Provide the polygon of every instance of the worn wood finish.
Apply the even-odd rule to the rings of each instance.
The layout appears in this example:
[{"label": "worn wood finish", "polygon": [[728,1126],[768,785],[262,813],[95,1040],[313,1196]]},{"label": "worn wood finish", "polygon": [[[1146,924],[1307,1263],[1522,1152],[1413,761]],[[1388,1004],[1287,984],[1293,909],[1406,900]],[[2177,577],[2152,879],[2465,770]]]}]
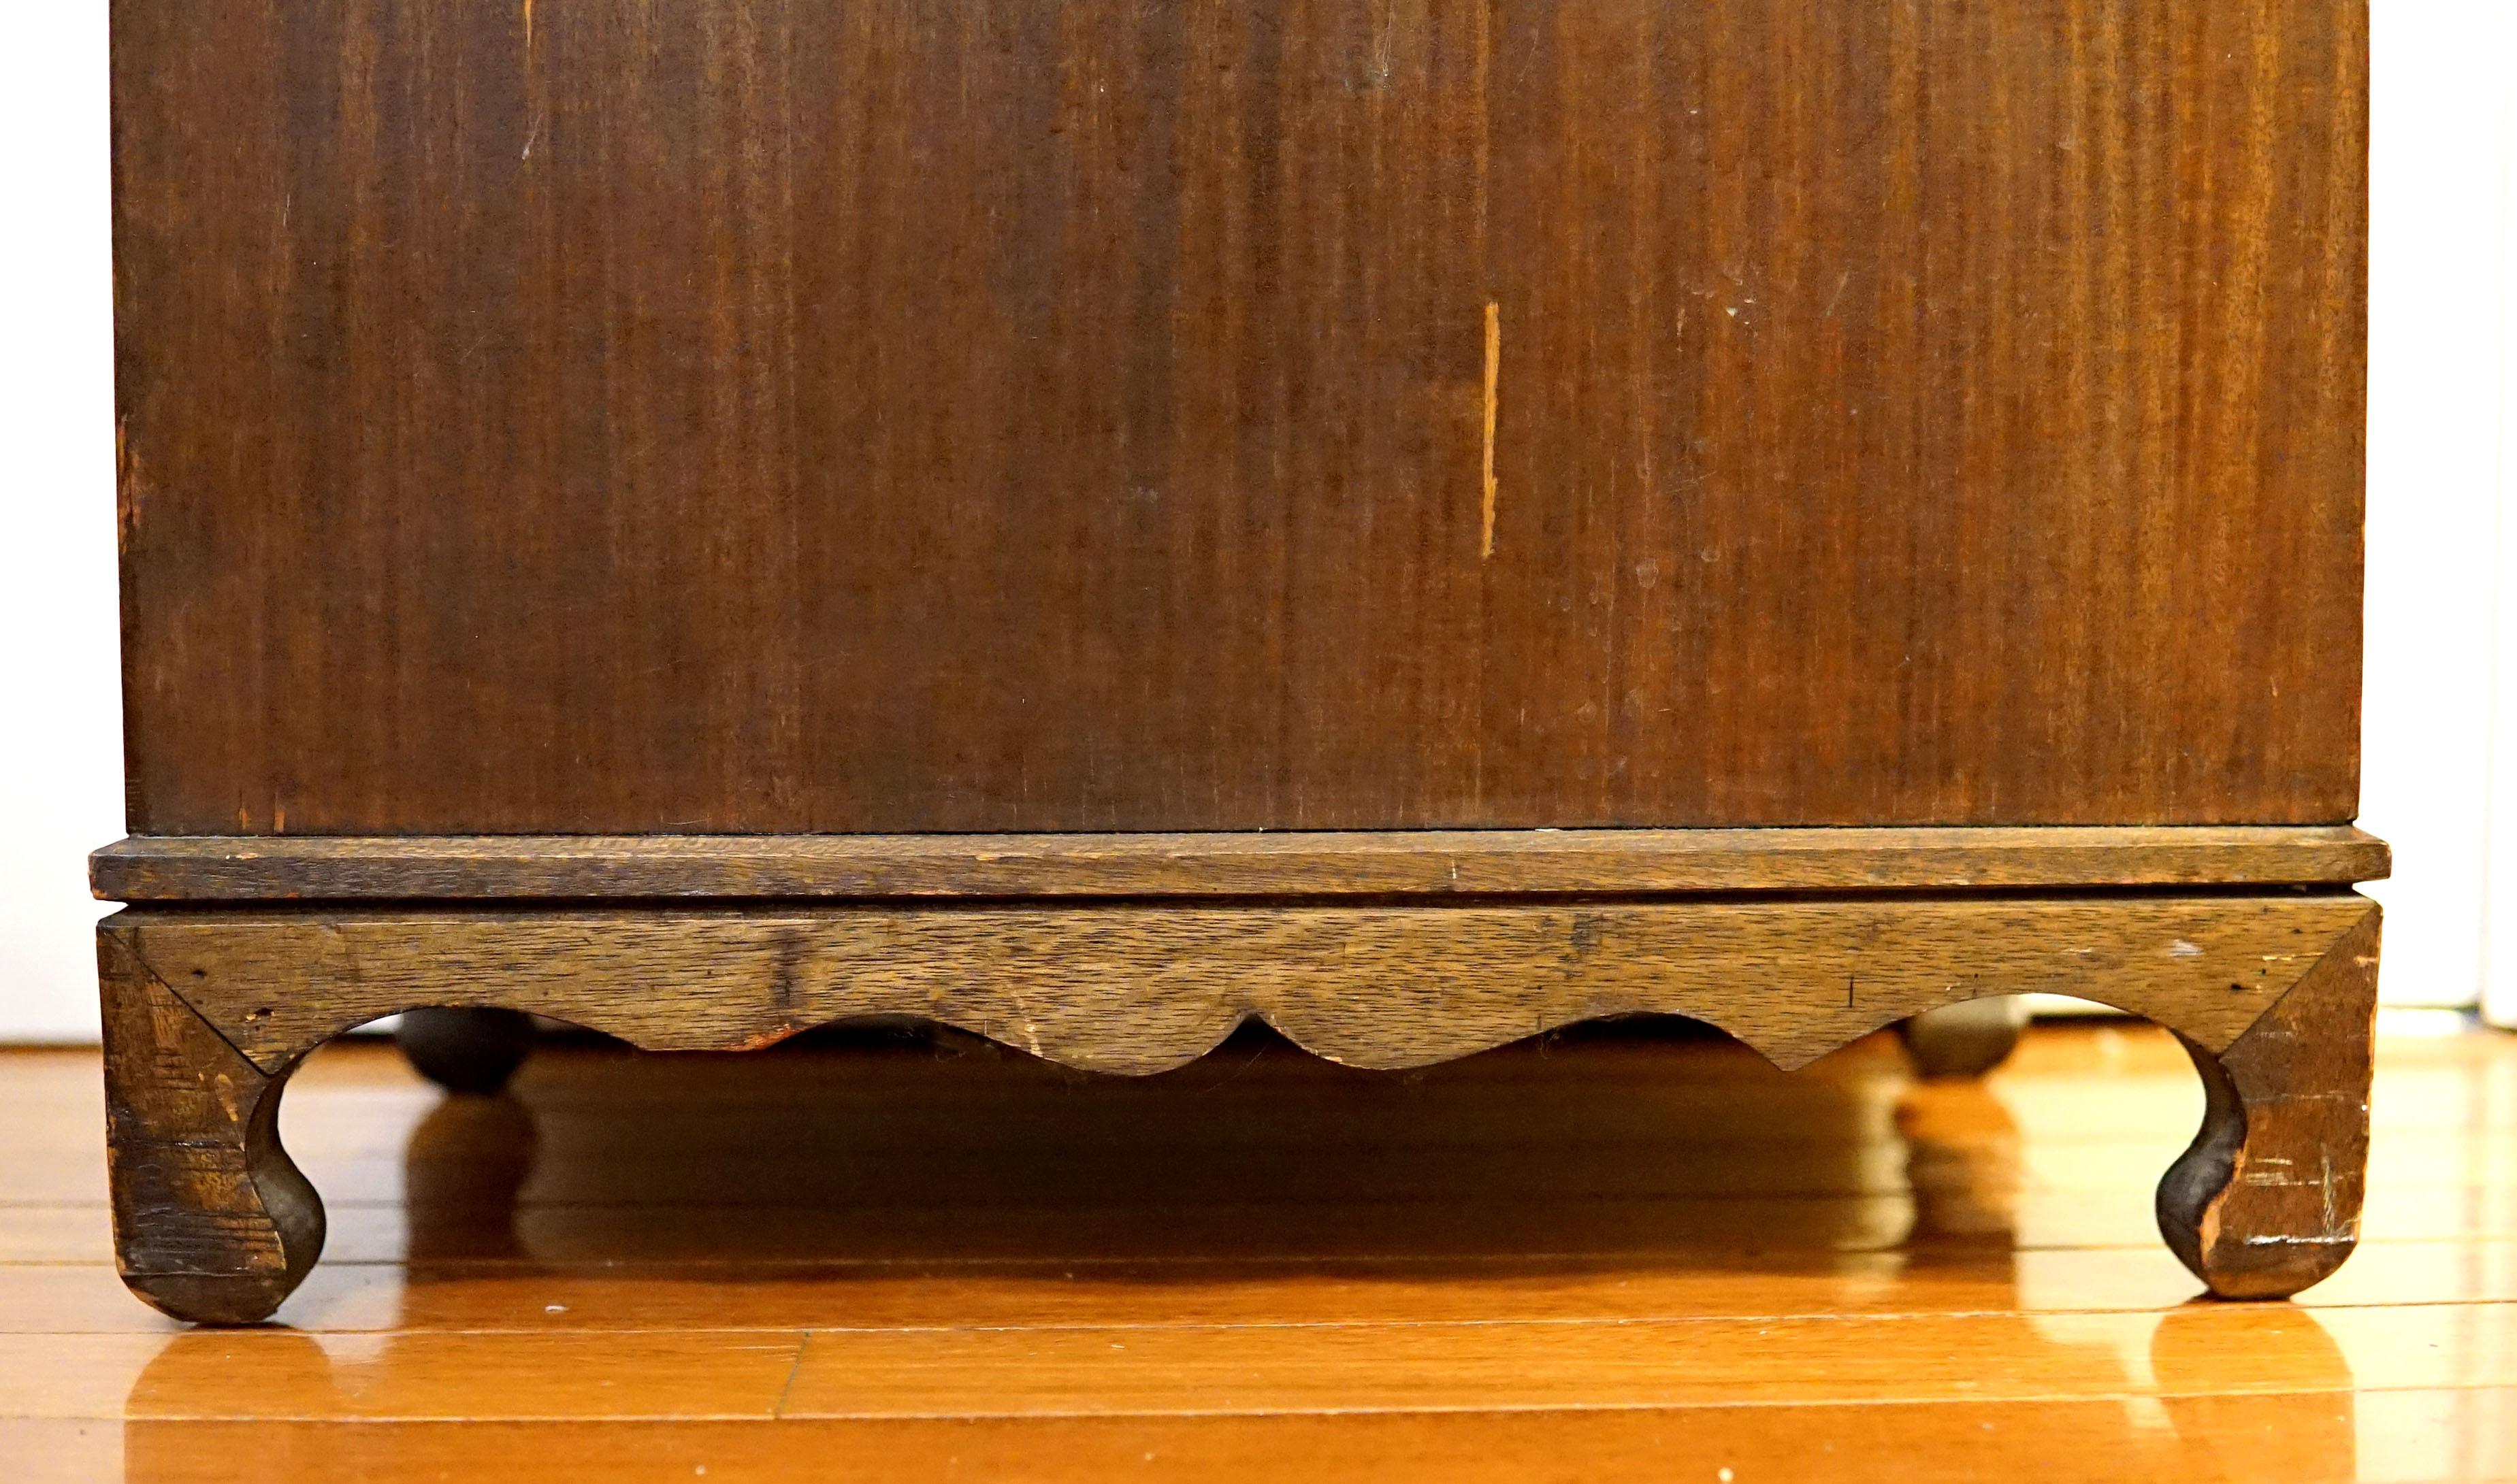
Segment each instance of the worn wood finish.
[{"label": "worn wood finish", "polygon": [[107,1114],[116,1249],[122,1276],[133,1292],[172,1316],[208,1323],[243,1323],[265,1318],[304,1277],[321,1248],[325,1224],[320,1200],[280,1147],[276,1126],[279,1092],[294,1057],[267,1069],[251,1063],[147,968],[120,934],[99,933],[106,1044]]},{"label": "worn wood finish", "polygon": [[2368,1139],[2371,1039],[2381,923],[2373,908],[2280,1002],[2232,1045],[2217,1051],[2186,1039],[2209,1095],[2205,1122],[2193,1146],[2160,1185],[2157,1208],[2162,1233],[2179,1256],[2221,1294],[2237,1297],[2284,1296],[2324,1278],[2344,1262],[2358,1241]]},{"label": "worn wood finish", "polygon": [[2255,897],[1464,906],[1443,908],[1118,906],[1082,908],[515,911],[124,912],[105,926],[257,1065],[272,1071],[349,1027],[422,1004],[500,1005],[584,1024],[653,1049],[728,1049],[765,1044],[812,1026],[859,1015],[921,1015],[1087,1070],[1145,1075],[1196,1059],[1246,1018],[1261,1018],[1321,1056],[1363,1067],[1411,1067],[1450,1059],[1582,1020],[1628,1012],[1678,1013],[1718,1025],[1786,1068],[1805,1064],[1879,1027],[1938,1005],[1992,995],[2051,990],[2105,1001],[2171,1026],[2212,1051],[2227,1047],[2373,908],[2356,895]]},{"label": "worn wood finish", "polygon": [[448,0],[114,0],[115,258],[131,827],[142,832],[816,831],[1982,823],[2339,823],[2355,813],[2364,349],[2366,0],[1578,5],[1556,0],[1143,6],[1118,0],[477,5]]},{"label": "worn wood finish", "polygon": [[133,837],[95,852],[90,870],[96,895],[110,901],[449,900],[1143,896],[1149,897],[1573,893],[1679,893],[2211,885],[2350,884],[2386,876],[2392,864],[2385,843],[2352,827],[1945,828],[1308,832],[1143,835],[815,836]]},{"label": "worn wood finish", "polygon": [[[1189,1062],[1254,1015],[1326,1057],[1369,1067],[1422,1066],[1589,1018],[1639,1011],[1684,1014],[1723,1027],[1783,1067],[1800,1065],[1895,1019],[1984,996],[2050,989],[2107,1001],[2171,1026],[2239,1091],[2242,1120],[2219,1103],[2159,1201],[2172,1245],[2215,1290],[2248,1297],[2286,1293],[2331,1270],[2366,1155],[2367,984],[2374,973],[2374,907],[2356,895],[1910,900],[1413,907],[1159,906],[777,910],[125,912],[99,928],[125,1000],[142,996],[202,1046],[153,1061],[120,1019],[109,1033],[155,1121],[114,1136],[142,1154],[166,1143],[215,1152],[220,1179],[167,1191],[147,1163],[114,1168],[127,1255],[154,1221],[214,1250],[179,1270],[221,1277],[208,1300],[160,1284],[149,1296],[187,1318],[260,1318],[302,1274],[303,1223],[293,1206],[263,1212],[247,1195],[313,1200],[270,1134],[277,1082],[307,1049],[358,1022],[426,1004],[494,1005],[570,1019],[654,1049],[752,1048],[837,1018],[908,1014],[966,1029],[1076,1067],[1143,1074]],[[2258,1193],[2280,1161],[2318,1170],[2325,1224],[2309,1227],[2296,1192]],[[2324,1010],[2341,961],[2362,978],[2359,1021]],[[177,1098],[206,1078],[249,1095],[213,1106]],[[2312,1255],[2273,1261],[2258,1251],[2277,1242]],[[2356,1099],[2359,1124],[2314,1110]],[[220,1231],[245,1226],[232,1256],[216,1250]],[[2324,1050],[2287,1049],[2303,1034]]]}]

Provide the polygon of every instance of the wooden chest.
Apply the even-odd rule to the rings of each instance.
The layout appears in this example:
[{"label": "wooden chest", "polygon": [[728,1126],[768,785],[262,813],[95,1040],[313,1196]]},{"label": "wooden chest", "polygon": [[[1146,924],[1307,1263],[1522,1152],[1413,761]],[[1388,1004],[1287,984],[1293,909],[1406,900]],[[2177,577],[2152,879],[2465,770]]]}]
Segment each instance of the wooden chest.
[{"label": "wooden chest", "polygon": [[1147,1072],[1193,1057],[1251,1015],[1340,1060],[1408,1066],[1597,1015],[1659,1010],[1709,1019],[1788,1065],[1926,1009],[2034,989],[2088,996],[2174,1026],[2193,1048],[2213,1111],[2160,1193],[2166,1238],[2216,1292],[2282,1295],[2331,1271],[2356,1235],[2375,960],[2380,844],[2357,831],[2368,47],[2364,0],[690,0],[115,1],[112,80],[129,838],[95,858],[108,1030],[120,1249],[134,1289],[184,1318],[256,1319],[293,1288],[321,1242],[320,1208],[275,1140],[277,1088],[306,1049],[371,1017],[430,1004],[537,1011],[664,1048],[748,1046],[854,1014],[928,1015],[1084,1067]]}]

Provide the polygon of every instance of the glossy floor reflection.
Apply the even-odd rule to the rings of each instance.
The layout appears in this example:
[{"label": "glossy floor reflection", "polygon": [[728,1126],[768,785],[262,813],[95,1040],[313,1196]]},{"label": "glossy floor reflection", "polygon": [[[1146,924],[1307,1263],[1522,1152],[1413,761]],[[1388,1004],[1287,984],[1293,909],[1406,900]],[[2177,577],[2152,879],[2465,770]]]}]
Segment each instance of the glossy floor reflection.
[{"label": "glossy floor reflection", "polygon": [[578,1043],[537,1055],[506,1099],[443,1099],[373,1043],[320,1052],[289,1094],[282,1134],[332,1209],[326,1259],[272,1328],[184,1333],[123,1295],[106,1261],[100,1099],[92,1055],[0,1054],[0,1119],[11,1160],[0,1216],[0,1454],[11,1479],[1003,1477],[1592,1479],[2061,1478],[2402,1479],[2517,1477],[2517,1038],[2388,1040],[2381,1063],[2368,1243],[2341,1274],[2295,1305],[2203,1303],[2150,1226],[2150,1188],[2199,1120],[2195,1075],[2167,1037],[2119,1025],[2042,1030],[1988,1081],[1916,1084],[1884,1039],[1788,1078],[1722,1039],[1654,1022],[1558,1037],[1416,1075],[1358,1074],[1252,1034],[1179,1074],[1138,1081],[1084,1078],[963,1038],[869,1034],[743,1057],[650,1058]]}]

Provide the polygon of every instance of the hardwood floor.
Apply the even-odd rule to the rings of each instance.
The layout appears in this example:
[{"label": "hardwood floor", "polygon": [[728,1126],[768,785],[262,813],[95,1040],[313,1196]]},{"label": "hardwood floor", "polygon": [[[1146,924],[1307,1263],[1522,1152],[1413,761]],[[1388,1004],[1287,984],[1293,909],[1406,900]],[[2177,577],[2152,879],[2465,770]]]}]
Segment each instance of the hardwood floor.
[{"label": "hardwood floor", "polygon": [[372,1041],[320,1052],[291,1086],[282,1134],[333,1214],[325,1260],[270,1329],[186,1332],[124,1294],[107,1261],[99,1071],[93,1053],[0,1053],[0,1470],[11,1480],[999,1478],[1600,1480],[2517,1479],[2517,1037],[2388,1038],[2381,1052],[2366,1244],[2339,1275],[2291,1305],[2204,1303],[2151,1226],[2151,1186],[2199,1122],[2197,1078],[2163,1033],[2102,1025],[2039,1031],[1986,1082],[1916,1084],[1881,1038],[1787,1078],[1731,1044],[1664,1026],[1575,1033],[1414,1075],[1353,1073],[1253,1034],[1182,1072],[1137,1081],[1082,1077],[960,1038],[873,1033],[744,1057],[642,1058],[577,1043],[538,1053],[506,1100],[444,1099]]}]

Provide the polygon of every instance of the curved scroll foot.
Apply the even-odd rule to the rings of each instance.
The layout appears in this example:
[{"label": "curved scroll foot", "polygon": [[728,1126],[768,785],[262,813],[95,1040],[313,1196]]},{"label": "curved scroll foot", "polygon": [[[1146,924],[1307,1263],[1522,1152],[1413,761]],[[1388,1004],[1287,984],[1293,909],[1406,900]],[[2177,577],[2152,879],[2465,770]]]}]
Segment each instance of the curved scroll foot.
[{"label": "curved scroll foot", "polygon": [[494,1095],[500,1091],[533,1049],[535,1034],[532,1016],[516,1010],[490,1007],[431,1008],[405,1011],[396,1032],[397,1044],[417,1072],[442,1088],[459,1094]]},{"label": "curved scroll foot", "polygon": [[113,1222],[121,1276],[135,1293],[174,1318],[200,1323],[247,1324],[269,1317],[305,1277],[322,1245],[325,1221],[319,1197],[279,1145],[276,1120],[286,1070],[263,1073],[148,968],[132,940],[108,918],[99,932]]},{"label": "curved scroll foot", "polygon": [[1983,1076],[2001,1064],[2015,1050],[2028,1018],[2028,1002],[2020,996],[1993,996],[1937,1007],[1898,1023],[1898,1033],[1917,1071],[1926,1078],[1962,1078]]},{"label": "curved scroll foot", "polygon": [[2217,1054],[2181,1036],[2205,1083],[2207,1102],[2202,1129],[2160,1183],[2155,1207],[2166,1244],[2217,1295],[2229,1298],[2282,1298],[2303,1290],[2335,1272],[2356,1245],[2368,1139],[2368,1106],[2380,917],[2374,907],[2300,981],[2225,1050]]}]

